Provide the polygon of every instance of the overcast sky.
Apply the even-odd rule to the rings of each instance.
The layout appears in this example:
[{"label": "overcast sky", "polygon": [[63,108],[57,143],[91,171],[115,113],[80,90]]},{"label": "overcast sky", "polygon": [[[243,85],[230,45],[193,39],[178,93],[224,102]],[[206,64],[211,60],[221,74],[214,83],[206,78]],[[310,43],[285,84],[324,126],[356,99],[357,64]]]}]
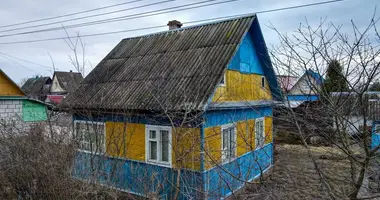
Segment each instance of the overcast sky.
[{"label": "overcast sky", "polygon": [[[346,0],[346,1],[310,7],[260,14],[258,16],[266,42],[269,45],[278,43],[278,39],[274,31],[267,27],[271,23],[283,33],[288,33],[297,29],[306,17],[310,24],[316,26],[322,17],[326,17],[336,24],[341,24],[349,30],[350,20],[354,20],[359,26],[367,26],[376,6],[380,5],[380,0]],[[117,31],[162,25],[166,25],[169,20],[175,19],[183,22],[255,12],[265,10],[325,1],[326,0],[238,0],[233,2],[195,9],[128,20],[111,23],[107,23],[77,28],[67,29],[69,35],[75,35],[77,31],[82,35],[105,32]],[[69,62],[69,55],[74,55],[64,40],[56,40],[43,42],[15,44],[0,44],[0,52],[15,57],[43,65],[44,67],[15,59],[10,57],[5,58],[4,55],[0,55],[0,68],[4,71],[17,83],[23,78],[39,75],[52,75],[53,71],[51,61],[48,54],[52,56],[56,68],[61,71],[76,70]],[[79,0],[52,1],[48,0],[22,0],[14,1],[0,0],[0,26],[67,14],[125,2],[133,0]],[[93,37],[83,37],[82,39],[86,46],[85,57],[93,67],[123,38],[166,30],[166,28],[161,28],[101,36]],[[0,28],[0,35],[11,34],[61,26],[61,24],[4,32],[6,30],[75,18],[83,16],[130,8],[162,1],[165,0],[143,0],[134,3],[89,13],[30,24]],[[178,0],[104,16],[62,23],[63,26],[103,19],[128,15],[197,2],[205,0]],[[5,37],[0,37],[0,43],[60,37],[67,36],[63,30]],[[86,74],[91,70],[91,66],[87,64]]]}]

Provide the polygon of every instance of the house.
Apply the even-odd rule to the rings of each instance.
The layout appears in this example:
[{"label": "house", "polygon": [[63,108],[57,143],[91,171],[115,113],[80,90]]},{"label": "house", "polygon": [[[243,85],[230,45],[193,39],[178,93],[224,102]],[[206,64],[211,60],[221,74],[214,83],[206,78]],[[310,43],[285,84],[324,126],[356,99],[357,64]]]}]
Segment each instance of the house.
[{"label": "house", "polygon": [[[13,123],[21,124],[20,122],[32,123],[37,122],[45,121],[47,118],[47,113],[46,105],[41,101],[29,98],[19,87],[19,86],[0,69],[0,123],[4,124]],[[24,125],[26,123],[21,123]]]},{"label": "house", "polygon": [[35,76],[37,77],[30,78],[22,85],[21,89],[26,93],[28,97],[42,101],[45,101],[50,91],[50,88],[52,84],[52,79],[49,77]]},{"label": "house", "polygon": [[70,70],[70,72],[56,71],[55,71],[53,75],[52,84],[50,88],[50,93],[47,97],[46,102],[49,103],[56,104],[56,105],[60,103],[65,96],[75,91],[75,90],[79,85],[83,79],[83,78],[82,74],[78,72],[74,72]]},{"label": "house", "polygon": [[82,82],[76,91],[65,98],[61,106],[72,109],[75,133],[78,140],[78,150],[73,174],[76,178],[84,180],[95,180],[99,184],[137,195],[162,199],[219,199],[230,195],[244,185],[246,181],[251,181],[266,173],[273,166],[272,119],[272,105],[283,98],[281,94],[256,15],[242,17],[181,28],[180,22],[172,21],[168,24],[171,30],[137,37],[123,39],[97,66]]},{"label": "house", "polygon": [[308,102],[313,101],[317,101],[319,98],[319,92],[321,89],[324,80],[322,76],[318,73],[309,69],[299,78],[293,76],[281,75],[277,76],[278,81],[282,89],[284,95],[288,101],[286,102],[286,106],[294,108],[297,107],[306,101]]}]

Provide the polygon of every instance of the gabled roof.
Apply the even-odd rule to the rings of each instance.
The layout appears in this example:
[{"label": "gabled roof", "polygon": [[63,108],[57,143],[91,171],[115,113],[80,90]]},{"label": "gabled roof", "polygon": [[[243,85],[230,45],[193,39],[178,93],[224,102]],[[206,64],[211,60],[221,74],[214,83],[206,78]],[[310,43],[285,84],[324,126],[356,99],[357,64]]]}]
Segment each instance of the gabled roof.
[{"label": "gabled roof", "polygon": [[83,79],[83,77],[81,73],[77,72],[71,72],[73,71],[67,72],[59,71],[55,71],[53,76],[53,80],[55,76],[56,77],[62,89],[69,93],[74,92],[75,90],[80,84]]},{"label": "gabled roof", "polygon": [[28,96],[37,96],[46,95],[49,91],[50,88],[46,88],[46,84],[51,84],[51,80],[52,81],[50,77],[33,77],[35,78],[30,78],[25,82],[21,88]]},{"label": "gabled roof", "polygon": [[319,73],[312,71],[314,70],[308,69],[305,73],[310,75],[316,80],[317,84],[321,85],[324,81],[324,79]]},{"label": "gabled roof", "polygon": [[[66,107],[85,109],[128,110],[182,110],[186,109],[197,110],[203,110],[210,97],[221,80],[229,63],[237,50],[243,38],[256,19],[256,15],[248,16],[189,27],[137,37],[124,39],[110,52],[84,80],[76,92],[65,98],[62,104]],[[274,75],[274,82],[277,87],[277,82]]]},{"label": "gabled roof", "polygon": [[[2,89],[5,89],[6,82],[1,82],[1,77],[0,78],[0,86],[4,88],[0,88],[0,96],[26,96],[25,94],[17,84],[3,71],[0,68],[0,76],[2,76],[6,79],[6,81],[12,85],[16,93],[17,90],[17,94],[1,94]],[[3,85],[4,83],[5,85]]]}]

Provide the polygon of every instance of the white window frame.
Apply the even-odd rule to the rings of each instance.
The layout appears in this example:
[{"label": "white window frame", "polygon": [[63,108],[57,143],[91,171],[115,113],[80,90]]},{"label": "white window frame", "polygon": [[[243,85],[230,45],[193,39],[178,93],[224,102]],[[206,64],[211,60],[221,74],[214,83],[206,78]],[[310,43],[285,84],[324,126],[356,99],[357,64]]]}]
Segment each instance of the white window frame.
[{"label": "white window frame", "polygon": [[[265,144],[265,117],[263,117],[255,119],[255,130],[254,128],[255,134],[255,149],[262,148]],[[257,138],[258,134],[258,131],[257,133],[258,127],[257,128],[258,124],[258,123],[256,122],[262,122],[263,125],[262,130],[262,140],[263,140],[261,145],[259,145],[258,136]]]},{"label": "white window frame", "polygon": [[[168,167],[172,167],[172,128],[169,126],[148,125],[147,125],[146,124],[145,131],[146,129],[145,138],[145,162],[153,164]],[[168,131],[169,136],[168,153],[168,162],[162,161],[160,161],[161,154],[160,153],[162,150],[162,146],[160,146],[160,142],[161,138],[160,130],[163,130]],[[152,141],[156,141],[157,143],[157,160],[153,160],[149,159],[150,157],[150,149],[149,142]],[[156,138],[155,140],[151,139],[149,134],[151,129],[156,131]]]},{"label": "white window frame", "polygon": [[74,135],[77,140],[78,135],[77,130],[77,124],[81,124],[98,125],[102,125],[103,127],[103,147],[103,151],[101,152],[92,151],[86,150],[81,148],[83,140],[78,141],[79,143],[79,148],[77,148],[77,150],[88,153],[97,154],[101,155],[106,153],[106,126],[104,122],[89,121],[79,120],[75,120],[74,123]]},{"label": "white window frame", "polygon": [[260,84],[262,88],[265,88],[265,76],[261,76],[261,83]]},{"label": "white window frame", "polygon": [[[221,126],[221,146],[222,158],[222,162],[231,160],[236,158],[237,156],[237,129],[235,124],[226,124]],[[233,157],[229,158],[225,157],[227,156],[226,151],[223,147],[224,142],[225,138],[224,137],[223,130],[228,129],[230,128],[234,128],[234,140],[235,144],[234,145],[234,153]]]},{"label": "white window frame", "polygon": [[380,124],[375,124],[374,127],[374,133],[378,135],[380,135]]}]

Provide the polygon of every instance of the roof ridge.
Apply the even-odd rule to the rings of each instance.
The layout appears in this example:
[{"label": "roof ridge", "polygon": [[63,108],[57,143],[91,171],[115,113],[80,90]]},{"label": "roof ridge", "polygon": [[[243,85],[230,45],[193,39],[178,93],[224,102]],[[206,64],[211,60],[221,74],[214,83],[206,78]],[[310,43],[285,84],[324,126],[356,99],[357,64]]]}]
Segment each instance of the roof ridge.
[{"label": "roof ridge", "polygon": [[[245,15],[242,15],[224,19],[220,20],[216,20],[214,21],[197,24],[180,28],[169,30],[162,31],[151,33],[141,35],[137,36],[130,37],[122,39],[122,41],[127,40],[141,38],[158,35],[168,33],[180,31],[187,30],[195,28],[202,26],[214,25],[219,23],[230,22],[228,21],[238,20],[251,17],[256,17],[256,14],[249,14]],[[185,22],[181,24],[186,24],[191,22]],[[203,21],[205,20],[201,20],[199,21]],[[211,18],[210,20],[212,20]]]}]

